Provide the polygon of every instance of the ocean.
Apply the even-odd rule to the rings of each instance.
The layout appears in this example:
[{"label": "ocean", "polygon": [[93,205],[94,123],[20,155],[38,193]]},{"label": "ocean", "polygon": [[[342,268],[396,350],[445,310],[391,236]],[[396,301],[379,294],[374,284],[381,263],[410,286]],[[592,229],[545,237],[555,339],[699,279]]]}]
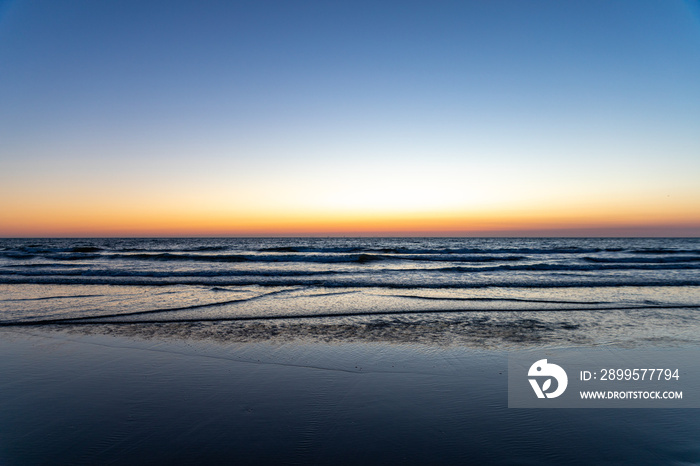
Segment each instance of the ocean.
[{"label": "ocean", "polygon": [[[548,331],[555,340],[609,341],[621,338],[638,342],[647,340],[696,341],[697,336],[687,331],[687,320],[700,307],[700,239],[660,238],[609,239],[497,238],[201,238],[185,239],[0,239],[0,325],[96,325],[100,324],[246,322],[298,328],[300,323],[331,325],[382,322],[386,334],[408,331],[421,338],[444,339],[446,334],[474,336],[474,330],[496,325],[522,326],[531,339]],[[431,331],[425,322],[442,322],[445,331]]]},{"label": "ocean", "polygon": [[0,464],[220,464],[311,464],[700,464],[700,422],[691,409],[508,409],[508,357],[514,354],[537,360],[560,351],[597,351],[612,363],[639,364],[656,354],[680,349],[685,367],[700,373],[700,238],[663,238],[128,238],[120,239],[0,239]]}]

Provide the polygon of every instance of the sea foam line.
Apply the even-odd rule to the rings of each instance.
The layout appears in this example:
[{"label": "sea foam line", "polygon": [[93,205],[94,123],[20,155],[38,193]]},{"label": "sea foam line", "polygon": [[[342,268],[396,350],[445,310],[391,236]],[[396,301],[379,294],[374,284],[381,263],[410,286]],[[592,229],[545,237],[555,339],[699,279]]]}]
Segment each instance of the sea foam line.
[{"label": "sea foam line", "polygon": [[[440,314],[501,312],[562,312],[581,311],[585,312],[598,311],[622,311],[660,309],[695,309],[700,310],[700,305],[641,305],[633,306],[590,307],[572,308],[542,308],[538,309],[528,308],[495,309],[491,308],[471,309],[433,309],[411,310],[395,310],[364,312],[358,311],[332,313],[275,315],[259,316],[240,316],[189,318],[154,320],[107,320],[122,316],[135,315],[133,314],[117,314],[113,316],[96,316],[77,318],[48,319],[29,321],[10,321],[0,322],[0,327],[13,327],[59,325],[123,325],[146,324],[183,323],[242,321],[291,320],[303,319],[352,317],[427,314]],[[151,311],[141,311],[135,314],[143,314],[168,311],[154,310]],[[202,305],[197,307],[207,307]]]}]

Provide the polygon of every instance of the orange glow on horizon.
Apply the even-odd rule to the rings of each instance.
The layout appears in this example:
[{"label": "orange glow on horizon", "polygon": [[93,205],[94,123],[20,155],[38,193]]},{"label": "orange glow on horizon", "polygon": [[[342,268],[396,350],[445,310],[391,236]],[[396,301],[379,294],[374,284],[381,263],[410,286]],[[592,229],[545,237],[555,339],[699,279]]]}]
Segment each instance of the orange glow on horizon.
[{"label": "orange glow on horizon", "polygon": [[678,190],[669,196],[652,193],[624,193],[611,197],[598,193],[582,194],[563,191],[538,191],[528,197],[519,191],[506,197],[454,202],[452,197],[436,198],[432,206],[412,206],[410,201],[389,206],[378,197],[365,199],[355,205],[327,202],[323,192],[316,204],[305,198],[298,198],[281,187],[267,192],[267,197],[257,195],[261,191],[249,192],[162,189],[158,192],[126,192],[120,197],[121,190],[106,192],[95,189],[95,195],[87,195],[85,190],[70,191],[64,187],[52,191],[46,189],[40,195],[10,198],[0,211],[0,237],[8,237],[233,236],[700,236],[700,200],[695,192]]},{"label": "orange glow on horizon", "polygon": [[640,209],[611,209],[607,210],[579,207],[564,211],[544,210],[520,210],[445,212],[417,212],[412,214],[347,212],[343,213],[263,212],[258,213],[170,211],[144,208],[127,211],[114,209],[79,211],[45,211],[42,215],[14,212],[10,221],[1,222],[0,237],[31,237],[152,236],[446,236],[693,236],[700,234],[700,218],[684,218],[681,212],[665,211],[645,212]]}]

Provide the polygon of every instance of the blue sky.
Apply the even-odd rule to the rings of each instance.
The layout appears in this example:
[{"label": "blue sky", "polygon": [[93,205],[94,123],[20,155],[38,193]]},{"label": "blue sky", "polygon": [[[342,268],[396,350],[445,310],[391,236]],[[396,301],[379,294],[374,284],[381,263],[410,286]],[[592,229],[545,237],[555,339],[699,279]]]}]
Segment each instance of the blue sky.
[{"label": "blue sky", "polygon": [[435,212],[455,220],[500,215],[502,224],[529,216],[571,223],[564,210],[614,210],[598,219],[590,212],[579,221],[598,225],[634,210],[630,223],[658,217],[660,222],[700,224],[700,6],[690,1],[619,1],[342,2],[14,1],[0,3],[0,197],[15,206],[3,219],[9,234],[53,229],[47,213],[64,212],[76,222],[91,218],[98,204],[123,213],[113,218],[121,222],[129,209],[170,213],[173,222],[208,214],[237,233],[236,218],[253,225],[256,218],[289,213],[288,225],[342,212],[360,220],[364,212],[430,217]]}]

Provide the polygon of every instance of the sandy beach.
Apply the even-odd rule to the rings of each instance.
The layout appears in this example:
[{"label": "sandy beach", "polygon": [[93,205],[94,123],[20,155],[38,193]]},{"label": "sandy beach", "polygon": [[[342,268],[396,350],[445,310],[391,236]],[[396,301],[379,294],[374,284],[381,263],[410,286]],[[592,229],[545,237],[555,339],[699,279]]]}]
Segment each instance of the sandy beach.
[{"label": "sandy beach", "polygon": [[509,352],[538,352],[547,348],[536,342],[491,341],[492,346],[415,343],[352,338],[334,339],[280,333],[239,342],[212,337],[224,329],[191,330],[171,326],[110,326],[88,332],[81,328],[3,329],[0,334],[3,409],[0,413],[0,461],[4,464],[212,464],[233,462],[240,464],[539,464],[688,464],[698,460],[700,453],[696,440],[700,429],[694,410],[644,409],[509,409],[507,403],[507,356]]}]

